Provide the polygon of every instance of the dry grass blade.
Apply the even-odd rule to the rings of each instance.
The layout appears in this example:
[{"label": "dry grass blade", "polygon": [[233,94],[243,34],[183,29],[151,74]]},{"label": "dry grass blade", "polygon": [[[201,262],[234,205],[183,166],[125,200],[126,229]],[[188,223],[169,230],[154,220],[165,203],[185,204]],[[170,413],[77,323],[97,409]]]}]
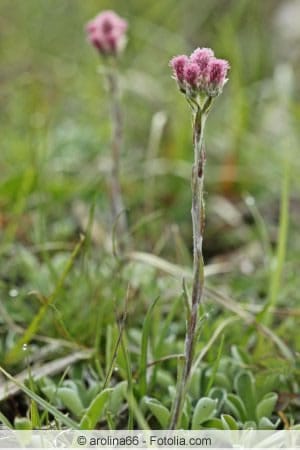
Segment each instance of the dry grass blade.
[{"label": "dry grass blade", "polygon": [[[55,360],[45,364],[41,366],[37,365],[31,367],[30,372],[31,377],[35,379],[39,379],[44,376],[57,374],[67,367],[73,364],[77,361],[90,358],[92,352],[84,351],[80,351]],[[27,369],[22,372],[14,377],[18,384],[13,382],[9,381],[0,386],[0,402],[15,394],[20,391],[19,384],[23,384],[28,377],[29,373]]]},{"label": "dry grass blade", "polygon": [[125,257],[126,259],[138,262],[149,265],[155,268],[175,277],[191,278],[191,271],[189,268],[177,265],[169,262],[162,258],[150,253],[133,251],[126,254]]},{"label": "dry grass blade", "polygon": [[215,302],[236,314],[244,320],[248,325],[252,325],[259,331],[269,338],[278,348],[282,354],[284,358],[289,360],[294,361],[294,355],[292,352],[280,337],[275,334],[271,329],[266,326],[261,324],[256,321],[256,317],[252,314],[239,306],[239,304],[230,298],[214,289],[206,286],[205,289],[206,296],[212,297]]},{"label": "dry grass blade", "polygon": [[[192,279],[192,274],[190,268],[172,263],[160,257],[150,253],[133,251],[124,255],[126,259],[142,263],[147,264],[172,276],[181,278]],[[228,272],[232,268],[226,263],[218,263],[205,266],[205,277],[216,275],[216,274]]]}]

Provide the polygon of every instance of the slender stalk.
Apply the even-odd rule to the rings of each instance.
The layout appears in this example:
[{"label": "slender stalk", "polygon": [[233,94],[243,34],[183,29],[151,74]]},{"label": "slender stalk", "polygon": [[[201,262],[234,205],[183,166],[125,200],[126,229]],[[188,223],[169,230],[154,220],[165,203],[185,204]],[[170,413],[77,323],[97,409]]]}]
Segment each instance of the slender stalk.
[{"label": "slender stalk", "polygon": [[187,327],[185,345],[185,362],[182,375],[178,383],[178,387],[173,409],[170,427],[171,430],[176,429],[181,419],[182,411],[194,356],[195,347],[197,335],[198,309],[202,298],[204,283],[204,267],[202,249],[205,217],[203,193],[204,179],[205,153],[203,141],[204,129],[207,113],[204,108],[197,107],[194,111],[193,130],[194,160],[192,171],[191,189],[192,191],[192,207],[191,211],[193,231],[193,276],[191,312],[188,320]]},{"label": "slender stalk", "polygon": [[190,320],[187,331],[186,355],[187,359],[186,379],[190,372],[194,351],[196,327],[197,323],[199,305],[202,297],[204,282],[204,267],[202,249],[205,217],[203,191],[204,179],[205,152],[203,142],[203,138],[206,115],[199,110],[195,113],[194,126],[194,163],[192,173],[192,205],[193,241],[194,256],[193,267],[192,306]]},{"label": "slender stalk", "polygon": [[117,231],[122,238],[127,232],[128,228],[124,205],[120,180],[120,158],[123,139],[123,120],[120,101],[120,93],[118,76],[115,68],[112,68],[107,74],[108,87],[111,101],[112,136],[111,146],[112,156],[112,165],[110,183],[111,206],[112,210],[113,220],[118,222],[117,225]]}]

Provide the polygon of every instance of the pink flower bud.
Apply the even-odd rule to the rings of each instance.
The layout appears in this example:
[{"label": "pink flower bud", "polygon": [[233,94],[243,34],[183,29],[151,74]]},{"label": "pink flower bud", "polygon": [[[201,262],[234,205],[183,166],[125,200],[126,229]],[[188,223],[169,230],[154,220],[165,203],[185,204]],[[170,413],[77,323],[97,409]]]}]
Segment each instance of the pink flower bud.
[{"label": "pink flower bud", "polygon": [[227,73],[230,67],[228,61],[222,59],[212,58],[209,62],[208,69],[207,86],[208,92],[214,95],[218,95],[222,90],[223,87],[227,80]]},{"label": "pink flower bud", "polygon": [[199,67],[198,64],[188,61],[184,68],[184,80],[189,88],[196,88],[198,83],[201,72]]},{"label": "pink flower bud", "polygon": [[197,101],[201,108],[204,104],[203,102],[205,97],[213,97],[219,95],[222,91],[223,87],[227,80],[227,73],[230,67],[228,62],[225,60],[215,58],[213,50],[209,48],[198,48],[188,57],[185,55],[180,55],[173,58],[170,62],[170,66],[172,67],[174,76],[178,84],[180,91],[184,93],[187,97],[192,98]]},{"label": "pink flower bud", "polygon": [[203,76],[207,67],[210,60],[210,59],[214,57],[214,53],[212,49],[208,48],[198,48],[190,55],[190,60],[194,63],[198,64]]},{"label": "pink flower bud", "polygon": [[184,71],[185,67],[188,62],[189,58],[185,55],[180,55],[173,58],[172,59],[169,64],[173,70],[173,74],[177,81],[182,84],[184,81]]},{"label": "pink flower bud", "polygon": [[107,10],[109,11],[104,11],[87,24],[86,30],[89,42],[103,55],[117,55],[123,48],[126,41],[125,34],[128,26],[126,21],[120,17],[113,11]]}]

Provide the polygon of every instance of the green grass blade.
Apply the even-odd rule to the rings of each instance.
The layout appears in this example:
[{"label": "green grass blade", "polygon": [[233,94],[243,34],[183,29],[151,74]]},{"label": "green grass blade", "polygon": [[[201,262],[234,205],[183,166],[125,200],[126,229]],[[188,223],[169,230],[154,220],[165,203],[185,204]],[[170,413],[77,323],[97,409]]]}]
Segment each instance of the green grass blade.
[{"label": "green grass blade", "polygon": [[84,242],[84,238],[82,236],[80,240],[76,246],[71,255],[60,278],[57,283],[53,292],[47,299],[45,303],[41,307],[38,312],[33,319],[21,338],[17,341],[13,348],[9,351],[5,358],[5,363],[10,364],[16,362],[20,357],[22,353],[22,347],[30,341],[37,331],[41,322],[43,319],[49,307],[53,304],[61,290],[66,279]]},{"label": "green grass blade", "polygon": [[0,410],[0,425],[1,423],[5,426],[11,429],[13,429],[13,425],[10,422],[4,415]]},{"label": "green grass blade", "polygon": [[51,414],[60,422],[69,428],[74,429],[78,429],[78,424],[63,414],[48,402],[32,391],[27,387],[23,384],[18,382],[14,377],[7,372],[0,366],[0,370],[5,376],[7,378],[18,386],[22,392],[24,392],[28,397],[34,401],[45,410]]},{"label": "green grass blade", "polygon": [[151,329],[151,325],[152,313],[155,306],[159,298],[158,296],[151,305],[147,312],[145,319],[144,319],[142,336],[141,347],[140,363],[139,368],[139,393],[142,398],[147,392],[147,360],[148,350],[149,338]]},{"label": "green grass blade", "polygon": [[289,220],[289,200],[290,190],[291,168],[290,161],[286,158],[282,183],[279,228],[277,250],[275,260],[275,267],[271,269],[271,274],[268,299],[265,307],[258,317],[258,320],[266,325],[270,325],[272,318],[269,310],[275,307],[280,292],[281,282],[286,253],[286,249],[288,236]]},{"label": "green grass blade", "polygon": [[128,407],[132,410],[135,417],[138,425],[140,429],[147,430],[151,429],[150,428],[139,406],[136,401],[131,391],[126,394],[126,398],[128,403]]}]

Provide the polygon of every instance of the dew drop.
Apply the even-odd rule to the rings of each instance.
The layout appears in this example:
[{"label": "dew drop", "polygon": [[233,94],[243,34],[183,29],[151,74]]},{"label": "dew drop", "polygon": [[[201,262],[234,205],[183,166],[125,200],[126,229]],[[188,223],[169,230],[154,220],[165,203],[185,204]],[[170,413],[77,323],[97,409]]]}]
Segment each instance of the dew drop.
[{"label": "dew drop", "polygon": [[19,292],[16,288],[12,288],[11,290],[10,288],[9,295],[10,297],[14,298],[18,296]]},{"label": "dew drop", "polygon": [[253,197],[249,195],[249,196],[246,197],[245,201],[248,206],[250,206],[250,207],[255,205],[255,201],[254,197]]}]

